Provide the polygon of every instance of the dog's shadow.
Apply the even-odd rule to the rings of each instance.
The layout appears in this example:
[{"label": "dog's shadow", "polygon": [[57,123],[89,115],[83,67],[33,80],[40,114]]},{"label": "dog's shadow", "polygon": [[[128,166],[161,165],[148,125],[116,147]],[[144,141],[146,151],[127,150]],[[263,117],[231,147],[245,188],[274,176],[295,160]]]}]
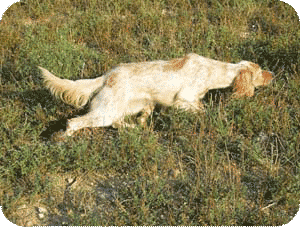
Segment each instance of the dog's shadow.
[{"label": "dog's shadow", "polygon": [[41,133],[39,136],[42,141],[49,141],[53,135],[54,135],[59,132],[63,132],[66,131],[67,123],[67,118],[65,118],[58,120],[54,121],[50,121],[48,124],[47,128],[43,131]]},{"label": "dog's shadow", "polygon": [[[47,125],[45,130],[40,133],[40,136],[39,136],[42,141],[46,141],[53,140],[53,137],[59,134],[62,135],[63,135],[67,128],[67,123],[68,119],[69,119],[84,115],[89,112],[89,105],[88,105],[81,109],[73,110],[72,113],[64,115],[64,117],[63,117],[58,120],[50,121]],[[66,104],[61,104],[64,105]]]},{"label": "dog's shadow", "polygon": [[214,106],[218,106],[220,104],[221,100],[224,100],[230,98],[231,94],[233,94],[233,91],[231,87],[226,87],[228,88],[222,88],[209,90],[205,95],[202,100],[204,103],[209,104],[211,103]]}]

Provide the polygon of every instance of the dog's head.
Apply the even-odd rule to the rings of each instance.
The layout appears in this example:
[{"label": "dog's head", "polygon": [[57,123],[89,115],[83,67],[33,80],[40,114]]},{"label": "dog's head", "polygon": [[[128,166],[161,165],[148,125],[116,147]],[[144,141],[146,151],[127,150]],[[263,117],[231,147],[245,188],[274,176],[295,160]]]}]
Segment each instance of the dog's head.
[{"label": "dog's head", "polygon": [[262,70],[257,64],[251,62],[243,61],[239,63],[243,66],[242,67],[234,81],[233,85],[235,93],[233,94],[236,96],[253,96],[254,94],[255,87],[268,85],[272,80],[273,78],[273,73],[269,71]]}]

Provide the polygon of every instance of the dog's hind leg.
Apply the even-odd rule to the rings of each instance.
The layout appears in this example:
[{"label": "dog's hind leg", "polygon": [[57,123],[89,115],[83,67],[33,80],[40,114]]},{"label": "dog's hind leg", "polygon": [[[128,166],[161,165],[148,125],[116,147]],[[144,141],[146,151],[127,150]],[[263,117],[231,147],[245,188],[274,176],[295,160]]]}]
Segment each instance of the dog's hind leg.
[{"label": "dog's hind leg", "polygon": [[65,134],[66,136],[70,136],[76,131],[82,128],[89,127],[104,127],[112,125],[114,117],[115,116],[108,116],[108,114],[102,114],[100,110],[96,108],[96,110],[90,112],[85,115],[68,120],[67,124],[67,128]]}]

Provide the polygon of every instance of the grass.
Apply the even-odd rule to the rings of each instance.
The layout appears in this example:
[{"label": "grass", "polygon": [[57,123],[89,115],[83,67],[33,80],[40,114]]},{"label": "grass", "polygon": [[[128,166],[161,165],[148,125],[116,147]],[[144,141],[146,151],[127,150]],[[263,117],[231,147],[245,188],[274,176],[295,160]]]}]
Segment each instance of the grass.
[{"label": "grass", "polygon": [[[299,18],[293,8],[281,1],[225,0],[179,1],[175,0],[157,1],[80,0],[68,1],[43,1],[29,0],[16,3],[7,10],[0,24],[0,120],[0,201],[4,213],[9,220],[19,225],[280,225],[290,222],[299,210],[300,198],[300,47],[300,35]],[[97,77],[119,63],[174,58],[191,52],[227,62],[237,62],[243,59],[258,63],[262,68],[271,70],[276,74],[273,85],[256,90],[254,98],[232,99],[230,89],[210,91],[205,98],[206,114],[193,114],[172,108],[158,107],[148,121],[149,127],[117,130],[110,128],[83,129],[64,142],[58,141],[59,130],[64,128],[64,119],[83,113],[53,98],[43,86],[37,66],[42,66],[62,77],[72,79]]]}]

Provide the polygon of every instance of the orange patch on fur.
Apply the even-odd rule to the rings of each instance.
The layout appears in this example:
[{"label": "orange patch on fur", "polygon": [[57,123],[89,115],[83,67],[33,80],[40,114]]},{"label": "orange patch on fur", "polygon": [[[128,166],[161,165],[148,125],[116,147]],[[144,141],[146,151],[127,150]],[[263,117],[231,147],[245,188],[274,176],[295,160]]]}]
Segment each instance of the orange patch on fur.
[{"label": "orange patch on fur", "polygon": [[241,70],[240,72],[240,76],[241,75],[248,73],[252,73],[251,74],[253,73],[249,70]]},{"label": "orange patch on fur", "polygon": [[164,72],[169,71],[177,71],[183,68],[185,64],[189,59],[189,58],[190,57],[186,56],[182,58],[173,59],[169,61],[168,62],[167,64],[163,66],[163,70]]},{"label": "orange patch on fur", "polygon": [[253,63],[251,63],[251,66],[256,69],[259,69],[261,67],[257,64]]},{"label": "orange patch on fur", "polygon": [[115,85],[117,81],[116,78],[118,74],[116,73],[111,73],[105,82],[105,85],[111,88]]},{"label": "orange patch on fur", "polygon": [[243,95],[249,96],[253,96],[254,94],[254,89],[251,84],[251,80],[252,72],[249,70],[241,70],[239,74],[235,79],[234,84],[234,89],[236,96],[245,96]]},{"label": "orange patch on fur", "polygon": [[263,85],[265,85],[269,84],[272,79],[272,73],[268,72],[269,71],[264,71],[263,70],[262,75],[264,79]]}]

